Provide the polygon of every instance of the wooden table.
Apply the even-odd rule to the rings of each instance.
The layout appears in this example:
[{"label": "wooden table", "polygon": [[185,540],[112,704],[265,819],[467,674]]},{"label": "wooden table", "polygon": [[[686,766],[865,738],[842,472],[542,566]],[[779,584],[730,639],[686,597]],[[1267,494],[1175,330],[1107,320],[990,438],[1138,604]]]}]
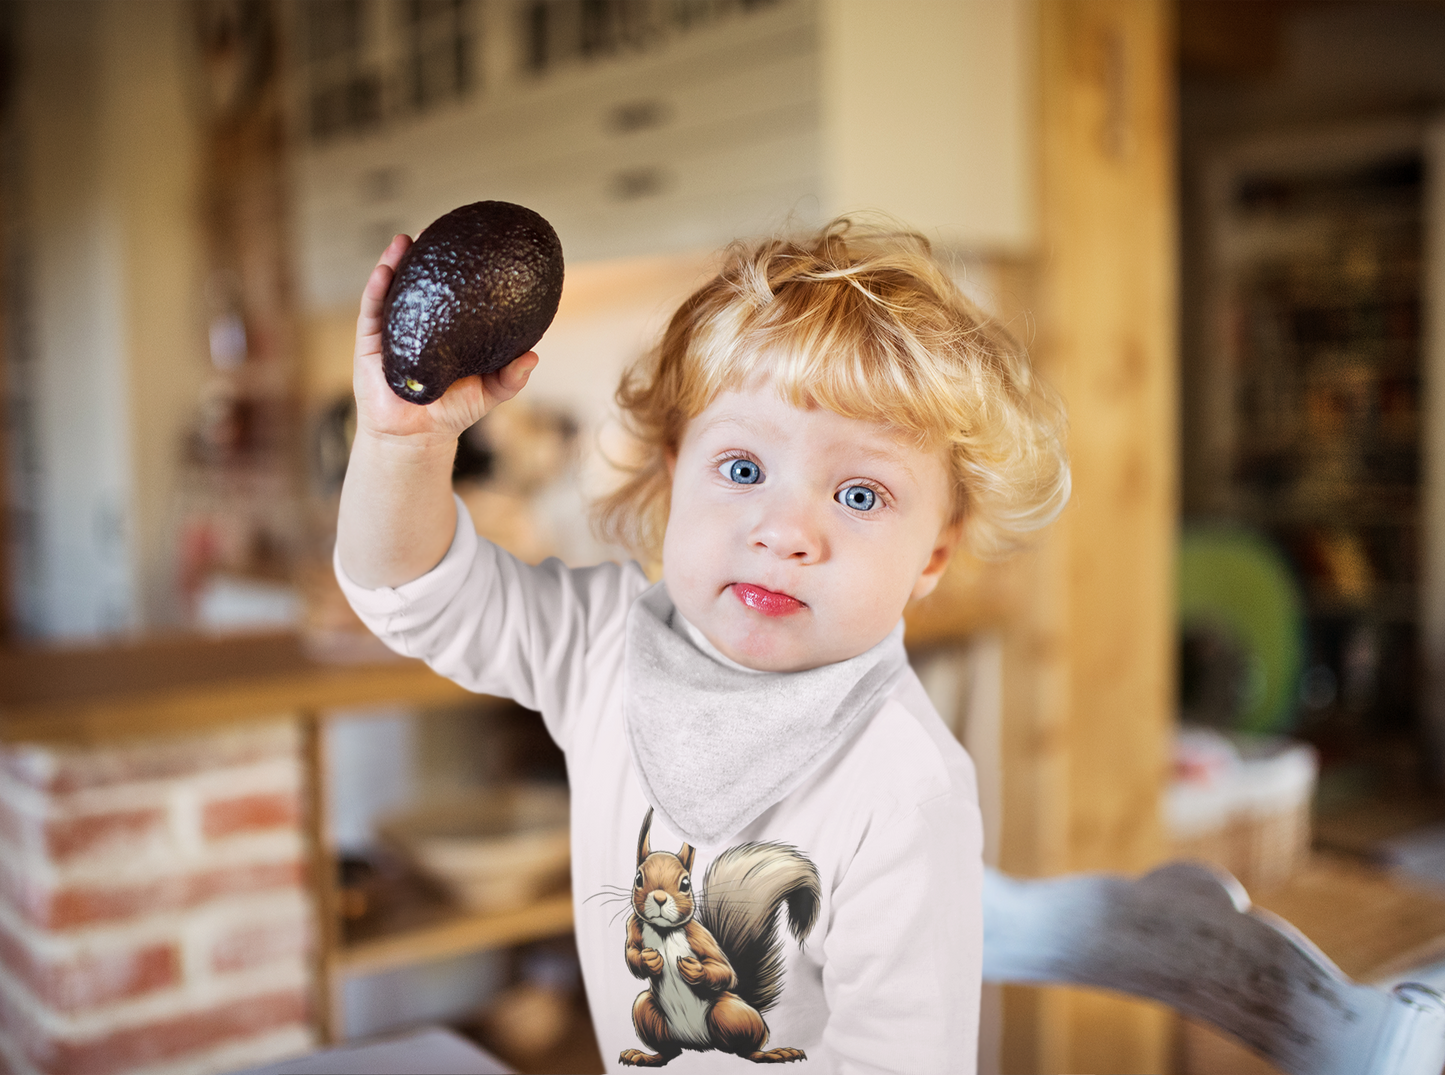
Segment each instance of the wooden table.
[{"label": "wooden table", "polygon": [[316,974],[320,1037],[329,1043],[341,1035],[338,980],[420,962],[519,944],[571,931],[571,898],[564,893],[503,914],[474,914],[439,905],[427,908],[395,928],[343,941],[339,925],[336,863],[328,826],[323,721],[343,710],[382,705],[437,706],[488,702],[436,674],[419,661],[398,658],[337,665],[312,659],[296,634],[279,633],[215,638],[180,636],[103,646],[0,651],[0,743],[95,744],[127,739],[200,732],[259,719],[295,719],[303,729],[306,778],[306,829],[320,930]]},{"label": "wooden table", "polygon": [[1358,860],[1339,855],[1316,853],[1307,866],[1280,888],[1258,895],[1255,904],[1291,922],[1351,977],[1370,984],[1445,959],[1445,891],[1401,879]]}]

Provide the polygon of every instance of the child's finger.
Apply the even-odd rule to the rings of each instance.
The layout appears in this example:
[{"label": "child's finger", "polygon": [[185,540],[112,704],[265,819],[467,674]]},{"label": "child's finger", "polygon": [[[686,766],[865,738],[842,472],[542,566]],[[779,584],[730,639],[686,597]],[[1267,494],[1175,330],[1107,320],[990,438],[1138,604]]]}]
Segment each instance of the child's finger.
[{"label": "child's finger", "polygon": [[379,264],[385,264],[394,270],[407,250],[412,244],[412,238],[402,232],[393,237],[392,241],[383,252],[379,260]]},{"label": "child's finger", "polygon": [[498,371],[499,379],[503,385],[518,390],[525,385],[531,373],[540,362],[540,358],[535,351],[528,351]]},{"label": "child's finger", "polygon": [[367,335],[380,331],[379,323],[384,299],[397,265],[411,244],[410,238],[403,234],[397,234],[381,256],[371,273],[363,290],[358,326],[358,335]]},{"label": "child's finger", "polygon": [[488,394],[498,403],[513,397],[525,386],[532,372],[541,360],[535,351],[528,351],[495,373],[484,379]]}]

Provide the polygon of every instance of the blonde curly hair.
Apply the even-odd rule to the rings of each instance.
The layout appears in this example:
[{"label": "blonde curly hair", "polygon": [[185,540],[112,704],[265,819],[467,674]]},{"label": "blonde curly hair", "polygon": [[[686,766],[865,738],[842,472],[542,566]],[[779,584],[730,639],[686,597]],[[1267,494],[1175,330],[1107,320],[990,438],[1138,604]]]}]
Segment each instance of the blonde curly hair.
[{"label": "blonde curly hair", "polygon": [[596,505],[594,520],[599,535],[650,561],[659,557],[670,504],[669,458],[675,456],[686,426],[720,393],[765,377],[796,407],[823,406],[843,416],[891,426],[926,450],[946,450],[953,479],[952,523],[963,524],[966,543],[981,556],[999,555],[1018,546],[1024,535],[1050,523],[1062,509],[1071,491],[1062,407],[1054,393],[1034,374],[1023,347],[965,297],[933,255],[927,238],[907,230],[839,218],[811,236],[732,244],[717,275],[688,298],[673,316],[658,346],[627,370],[615,395],[624,422],[642,450],[620,487]]}]

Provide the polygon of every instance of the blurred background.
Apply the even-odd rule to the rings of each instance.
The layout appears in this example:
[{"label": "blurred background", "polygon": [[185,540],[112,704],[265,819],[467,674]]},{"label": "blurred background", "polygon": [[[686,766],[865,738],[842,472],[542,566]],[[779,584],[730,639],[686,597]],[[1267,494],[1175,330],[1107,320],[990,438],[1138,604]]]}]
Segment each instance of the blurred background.
[{"label": "blurred background", "polygon": [[[592,537],[585,505],[609,486],[630,449],[614,415],[612,389],[731,239],[817,226],[840,212],[880,210],[928,235],[967,293],[1025,343],[1069,406],[1076,495],[1061,521],[1024,553],[997,563],[961,556],[936,594],[909,612],[908,644],[926,687],[978,762],[990,862],[1021,875],[1147,867],[1184,854],[1223,864],[1357,978],[1445,980],[1445,109],[1445,3],[1413,0],[3,0],[0,4],[0,989],[0,1071],[205,1073],[231,1070],[332,1042],[440,1020],[461,1027],[525,1071],[600,1071],[571,947],[562,762],[531,713],[464,693],[379,648],[349,612],[330,574],[335,509],[353,426],[349,363],[360,287],[389,239],[477,199],[519,201],[553,222],[568,260],[562,304],[527,392],[462,437],[455,482],[483,533],[526,559],[587,563],[624,554]],[[986,992],[981,1071],[1258,1071],[1226,1042],[1145,1005],[1059,989]]]}]

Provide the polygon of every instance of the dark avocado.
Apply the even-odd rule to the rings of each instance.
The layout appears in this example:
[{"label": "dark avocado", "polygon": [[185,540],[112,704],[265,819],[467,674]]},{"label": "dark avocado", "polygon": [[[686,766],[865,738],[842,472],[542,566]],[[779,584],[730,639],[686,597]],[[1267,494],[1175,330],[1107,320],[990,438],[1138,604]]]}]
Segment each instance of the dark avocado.
[{"label": "dark avocado", "polygon": [[484,201],[462,206],[437,219],[421,233],[399,263],[384,301],[382,339],[384,375],[395,394],[418,405],[434,402],[456,379],[496,371],[533,347],[550,324],[558,308],[563,282],[563,256],[557,234],[545,219],[530,209],[502,201]]}]

